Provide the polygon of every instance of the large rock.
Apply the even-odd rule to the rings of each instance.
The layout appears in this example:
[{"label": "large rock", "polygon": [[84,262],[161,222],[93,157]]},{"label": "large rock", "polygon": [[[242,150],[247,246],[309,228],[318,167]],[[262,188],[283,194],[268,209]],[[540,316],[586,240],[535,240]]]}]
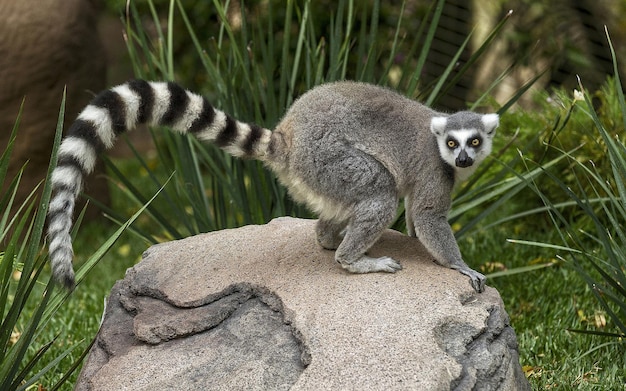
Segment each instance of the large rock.
[{"label": "large rock", "polygon": [[389,255],[400,261],[405,269],[393,274],[352,275],[343,270],[333,261],[333,252],[321,249],[315,241],[314,221],[282,218],[263,226],[250,226],[200,235],[151,247],[140,263],[128,271],[125,279],[116,284],[109,299],[101,331],[80,375],[76,388],[82,390],[155,390],[159,389],[264,390],[472,390],[524,390],[530,389],[519,364],[516,338],[497,291],[490,287],[482,294],[474,293],[465,276],[434,264],[418,240],[388,230],[370,252],[374,256]]}]

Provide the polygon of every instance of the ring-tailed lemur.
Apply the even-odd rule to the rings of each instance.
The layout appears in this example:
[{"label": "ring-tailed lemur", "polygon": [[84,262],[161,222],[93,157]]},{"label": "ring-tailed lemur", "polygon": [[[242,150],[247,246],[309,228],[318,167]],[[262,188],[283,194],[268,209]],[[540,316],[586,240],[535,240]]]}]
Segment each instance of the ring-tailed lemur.
[{"label": "ring-tailed lemur", "polygon": [[482,115],[470,112],[461,112],[450,115],[439,113],[388,89],[356,82],[339,82],[316,87],[298,99],[273,131],[254,125],[240,122],[211,106],[203,97],[185,90],[176,84],[135,80],[100,93],[80,114],[60,146],[58,164],[52,175],[53,196],[50,203],[48,232],[50,260],[55,278],[71,289],[75,285],[72,264],[73,253],[70,233],[75,201],[83,186],[83,178],[92,171],[99,153],[112,147],[118,135],[141,124],[165,125],[180,133],[189,133],[201,140],[214,143],[235,156],[259,159],[274,171],[294,199],[307,205],[320,216],[316,228],[318,243],[325,248],[335,250],[335,259],[344,268],[353,273],[394,272],[402,266],[390,257],[373,258],[365,254],[395,218],[399,198],[405,199],[407,229],[410,236],[417,237],[438,263],[469,276],[472,287],[479,292],[484,291],[485,277],[467,266],[463,260],[447,219],[454,184],[467,178],[490,152],[499,117],[495,114]]}]

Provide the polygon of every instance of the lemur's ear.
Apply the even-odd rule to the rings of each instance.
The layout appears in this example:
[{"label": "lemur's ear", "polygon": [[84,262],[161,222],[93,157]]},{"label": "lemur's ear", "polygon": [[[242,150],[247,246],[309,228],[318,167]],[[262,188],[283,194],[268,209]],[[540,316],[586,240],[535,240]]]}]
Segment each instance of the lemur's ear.
[{"label": "lemur's ear", "polygon": [[498,114],[486,114],[481,117],[481,119],[483,124],[485,128],[486,133],[489,134],[493,133],[499,124],[499,118]]},{"label": "lemur's ear", "polygon": [[434,135],[440,136],[444,134],[447,123],[447,117],[433,117],[431,120],[430,129],[431,127],[431,131]]}]

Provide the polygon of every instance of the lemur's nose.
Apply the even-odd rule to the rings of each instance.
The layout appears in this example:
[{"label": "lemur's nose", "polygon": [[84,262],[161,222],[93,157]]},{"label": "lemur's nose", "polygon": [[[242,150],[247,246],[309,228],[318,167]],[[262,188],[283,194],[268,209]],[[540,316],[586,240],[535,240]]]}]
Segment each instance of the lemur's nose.
[{"label": "lemur's nose", "polygon": [[461,150],[455,161],[456,166],[459,167],[463,168],[471,166],[473,163],[473,159],[468,156],[468,155],[464,148],[463,150]]}]

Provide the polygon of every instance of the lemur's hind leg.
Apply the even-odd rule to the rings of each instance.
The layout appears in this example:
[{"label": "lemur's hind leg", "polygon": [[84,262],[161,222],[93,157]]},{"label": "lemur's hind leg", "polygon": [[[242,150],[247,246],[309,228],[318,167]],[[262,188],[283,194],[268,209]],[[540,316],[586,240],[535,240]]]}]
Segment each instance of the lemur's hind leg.
[{"label": "lemur's hind leg", "polygon": [[351,272],[356,273],[383,272],[395,272],[403,267],[395,260],[386,256],[378,258],[368,257],[365,253],[379,238],[396,216],[397,198],[393,195],[384,193],[362,201],[353,207],[354,214],[347,227],[344,237],[335,254],[335,259],[342,267]]},{"label": "lemur's hind leg", "polygon": [[[395,180],[390,172],[377,159],[339,139],[333,140],[333,133],[325,132],[319,137],[326,137],[324,147],[297,150],[298,160],[293,162],[290,168],[292,177],[299,177],[323,199],[327,208],[320,212],[320,221],[316,228],[319,243],[326,248],[336,248],[335,259],[342,267],[354,273],[381,272],[394,272],[402,267],[390,257],[374,258],[369,257],[364,254],[379,238],[396,216],[398,199]],[[312,197],[308,201],[313,210],[319,209],[319,200]],[[345,226],[345,231],[342,241],[340,236]],[[315,140],[314,146],[320,145],[319,140]],[[339,222],[345,221],[346,225]]]},{"label": "lemur's hind leg", "polygon": [[317,242],[324,248],[330,250],[336,250],[339,246],[343,239],[343,232],[348,222],[344,221],[339,222],[331,220],[327,220],[320,217],[316,225]]}]

